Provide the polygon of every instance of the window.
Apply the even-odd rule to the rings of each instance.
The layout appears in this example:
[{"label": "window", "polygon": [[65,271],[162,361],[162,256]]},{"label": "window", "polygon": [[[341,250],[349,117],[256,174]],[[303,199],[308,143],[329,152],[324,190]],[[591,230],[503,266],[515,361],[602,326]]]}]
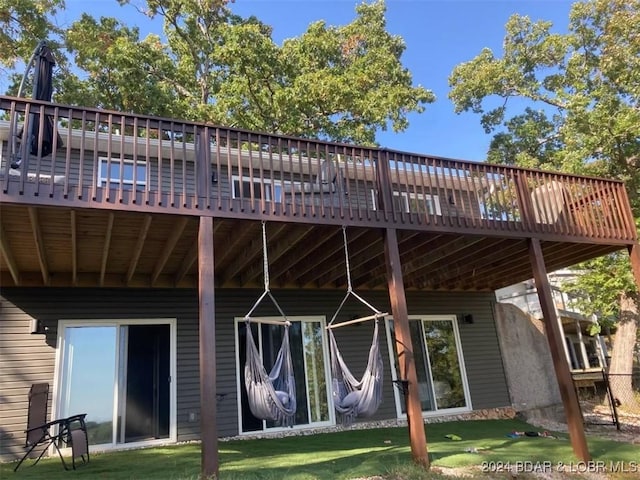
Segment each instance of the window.
[{"label": "window", "polygon": [[172,379],[176,373],[175,350],[175,319],[159,320],[111,320],[82,322],[78,321],[60,321],[58,342],[59,348],[56,372],[56,395],[54,407],[57,419],[85,412],[90,445],[108,449],[124,444],[137,444],[142,445],[176,440],[176,387]]},{"label": "window", "polygon": [[[297,408],[294,427],[330,425],[333,421],[333,410],[330,401],[328,374],[329,370],[328,353],[324,332],[325,317],[287,317],[291,322],[289,335],[296,387]],[[236,318],[237,384],[239,404],[239,432],[244,433],[282,429],[270,421],[264,421],[253,416],[249,408],[244,381],[244,368],[246,356],[246,324],[243,318]],[[263,357],[263,363],[268,371],[274,362],[281,344],[283,332],[283,326],[260,323],[258,318],[250,324],[256,344]]]},{"label": "window", "polygon": [[601,368],[600,356],[599,356],[597,344],[595,339],[588,339],[585,343],[585,347],[589,368]]},{"label": "window", "polygon": [[246,198],[262,199],[269,201],[282,202],[282,195],[283,191],[281,182],[273,182],[269,179],[265,179],[262,181],[259,179],[251,179],[248,177],[243,177],[241,181],[239,176],[234,176],[233,179],[232,198]]},{"label": "window", "polygon": [[[423,412],[458,411],[466,411],[471,409],[467,382],[456,319],[454,315],[448,316],[421,316],[408,318],[418,382],[420,399]],[[392,358],[392,374],[394,379],[404,378],[403,374],[399,373],[393,319],[388,319],[387,324],[387,337],[389,341],[389,351]],[[406,406],[401,393],[395,388],[394,392],[399,417],[406,414]]]},{"label": "window", "polygon": [[[395,211],[410,213],[414,213],[434,215],[442,215],[439,199],[438,195],[393,191],[393,207]],[[377,210],[377,194],[375,190],[371,190],[373,209]]]},{"label": "window", "polygon": [[138,187],[145,187],[147,183],[147,164],[128,160],[100,158],[100,185],[104,187],[108,185],[112,189],[122,188],[126,190],[133,189],[134,184]]}]

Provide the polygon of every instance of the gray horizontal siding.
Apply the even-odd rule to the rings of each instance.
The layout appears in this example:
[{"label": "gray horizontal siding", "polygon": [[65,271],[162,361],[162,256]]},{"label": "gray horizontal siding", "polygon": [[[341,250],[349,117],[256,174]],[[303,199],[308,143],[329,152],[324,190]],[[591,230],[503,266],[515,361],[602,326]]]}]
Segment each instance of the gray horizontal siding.
[{"label": "gray horizontal siding", "polygon": [[[36,289],[8,288],[3,290],[0,313],[0,354],[3,367],[0,371],[0,458],[14,457],[24,439],[28,389],[33,382],[48,382],[53,386],[57,320],[163,318],[177,318],[177,402],[178,440],[183,441],[199,438],[199,422],[189,422],[189,413],[199,414],[198,298],[196,290],[78,289]],[[477,409],[509,405],[509,400],[491,305],[491,294],[451,294],[406,292],[409,315],[472,313],[475,323],[459,325],[473,408]],[[244,316],[261,292],[257,290],[220,289],[215,292],[216,330],[217,392],[222,397],[216,404],[219,436],[235,435],[238,431],[234,318]],[[282,290],[272,292],[288,316],[325,316],[329,320],[344,296],[344,292],[324,290],[308,291]],[[373,329],[371,322],[336,329],[336,338],[347,363],[356,377],[360,377],[365,368]],[[385,383],[383,403],[373,419],[395,418],[396,414],[390,368],[387,360],[385,364]],[[371,313],[356,300],[350,297],[336,321]],[[359,293],[369,302],[382,310],[390,311],[388,293],[384,291]],[[39,319],[49,329],[47,335],[30,335],[29,322],[31,318]],[[254,316],[277,316],[276,308],[268,300],[254,311]],[[388,359],[385,329],[381,328],[382,357]]]},{"label": "gray horizontal siding", "polygon": [[[130,154],[110,154],[106,151],[93,152],[93,141],[88,141],[84,151],[74,148],[70,150],[68,166],[66,160],[67,146],[58,148],[56,157],[47,156],[39,160],[34,156],[30,156],[29,161],[24,163],[31,174],[37,171],[43,176],[41,188],[46,189],[46,175],[64,176],[69,186],[79,186],[90,187],[101,186],[100,167],[102,159],[111,158],[111,163],[115,165],[123,161],[131,162],[135,158]],[[180,203],[180,195],[194,195],[196,190],[194,162],[180,159],[181,152],[180,144],[176,143],[176,158],[164,157],[159,159],[157,148],[152,148],[148,155],[137,155],[135,161],[137,166],[146,166],[146,185],[138,185],[136,190],[176,194],[175,203]],[[334,195],[315,192],[288,194],[283,201],[288,204],[340,208],[368,211],[372,209],[375,184],[371,179],[349,178],[343,185],[339,185]],[[417,192],[438,196],[442,216],[448,217],[469,216],[477,217],[479,213],[477,198],[464,190],[445,189],[434,184],[416,186]],[[216,173],[216,181],[210,186],[212,198],[232,198],[232,187],[229,172],[231,167],[231,177],[242,174],[246,180],[252,177],[255,182],[253,196],[259,196],[260,172],[256,167],[252,170],[243,165],[241,171],[238,166],[229,166],[226,155],[218,159],[212,151],[212,173]],[[302,164],[303,174],[287,172],[285,168],[269,171],[267,161],[262,175],[268,180],[286,179],[314,184],[317,178],[315,173],[310,173],[316,166],[316,160]],[[8,142],[3,141],[0,146],[2,150],[0,172],[4,172],[9,150]],[[248,201],[253,193],[248,188],[242,192],[243,199]],[[407,191],[407,186],[396,183],[393,188],[397,191]],[[258,206],[262,200],[256,199],[254,204]],[[400,178],[401,182],[408,182],[407,178]],[[112,186],[118,187],[116,180]],[[139,139],[141,146],[145,142]],[[131,185],[124,185],[125,190]]]}]

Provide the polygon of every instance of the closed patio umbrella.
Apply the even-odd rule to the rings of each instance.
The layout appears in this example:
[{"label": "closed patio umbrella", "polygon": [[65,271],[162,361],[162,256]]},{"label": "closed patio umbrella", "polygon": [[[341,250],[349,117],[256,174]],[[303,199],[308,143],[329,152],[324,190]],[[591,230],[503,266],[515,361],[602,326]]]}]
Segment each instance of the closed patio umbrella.
[{"label": "closed patio umbrella", "polygon": [[[35,50],[26,70],[19,88],[18,96],[21,96],[25,80],[28,75],[30,68],[34,67],[33,89],[32,98],[38,100],[51,101],[53,88],[52,82],[53,78],[53,68],[55,65],[55,59],[51,50],[46,41],[41,41]],[[46,116],[43,124],[42,143],[39,147],[40,123],[39,113],[30,113],[27,130],[27,136],[23,139],[24,130],[17,133],[17,138],[27,142],[27,151],[32,155],[38,155],[39,152],[43,157],[49,155],[53,149],[53,135],[54,127],[52,117]],[[21,163],[21,159],[15,149],[16,154],[11,168],[18,168]],[[60,137],[58,137],[58,145],[62,145]]]}]

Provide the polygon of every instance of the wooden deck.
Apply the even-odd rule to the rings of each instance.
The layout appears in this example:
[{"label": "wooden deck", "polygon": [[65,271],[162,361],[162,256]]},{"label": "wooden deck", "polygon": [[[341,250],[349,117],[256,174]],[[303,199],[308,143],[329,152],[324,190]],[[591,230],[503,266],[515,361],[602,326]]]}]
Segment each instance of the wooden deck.
[{"label": "wooden deck", "polygon": [[[10,119],[1,123],[0,204],[0,280],[4,286],[25,285],[150,287],[196,287],[198,217],[214,217],[216,286],[231,287],[259,286],[262,281],[261,221],[266,221],[272,288],[345,288],[346,282],[341,226],[347,226],[354,288],[387,289],[382,229],[397,228],[405,288],[420,290],[492,290],[533,277],[527,244],[529,238],[540,239],[548,272],[633,245],[637,234],[622,182],[445,159],[403,152],[336,144],[223,128],[198,123],[125,114],[0,96],[0,107]],[[35,151],[15,138],[15,131],[35,132]],[[55,130],[50,154],[43,151],[47,121]],[[22,161],[16,170],[9,165],[17,159]]]}]

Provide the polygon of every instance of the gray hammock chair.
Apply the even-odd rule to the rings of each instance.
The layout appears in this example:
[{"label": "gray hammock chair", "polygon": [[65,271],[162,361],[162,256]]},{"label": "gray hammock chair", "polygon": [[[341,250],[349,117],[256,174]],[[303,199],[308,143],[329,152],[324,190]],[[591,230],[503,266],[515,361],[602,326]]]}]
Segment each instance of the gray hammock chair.
[{"label": "gray hammock chair", "polygon": [[[246,340],[245,385],[249,406],[252,413],[256,418],[273,421],[280,426],[293,426],[297,407],[296,396],[296,389],[289,340],[289,329],[291,324],[269,289],[268,260],[267,255],[265,222],[262,223],[264,271],[264,291],[244,318],[246,323]],[[284,331],[282,341],[274,364],[269,372],[266,371],[262,358],[254,340],[251,327],[251,315],[263,299],[268,296],[271,300],[284,320],[258,319],[257,322],[284,326]]]},{"label": "gray hammock chair", "polygon": [[[327,327],[330,347],[332,384],[332,392],[334,407],[342,424],[348,426],[358,417],[369,417],[375,413],[382,401],[383,371],[383,364],[379,341],[379,319],[387,315],[374,307],[353,291],[351,281],[349,259],[347,245],[346,228],[343,227],[344,246],[348,287],[347,292]],[[374,319],[374,329],[372,342],[365,371],[361,379],[357,380],[346,364],[339,350],[333,331],[337,327],[363,322]],[[374,312],[372,315],[338,323],[334,323],[339,313],[347,300],[351,295]]]}]

